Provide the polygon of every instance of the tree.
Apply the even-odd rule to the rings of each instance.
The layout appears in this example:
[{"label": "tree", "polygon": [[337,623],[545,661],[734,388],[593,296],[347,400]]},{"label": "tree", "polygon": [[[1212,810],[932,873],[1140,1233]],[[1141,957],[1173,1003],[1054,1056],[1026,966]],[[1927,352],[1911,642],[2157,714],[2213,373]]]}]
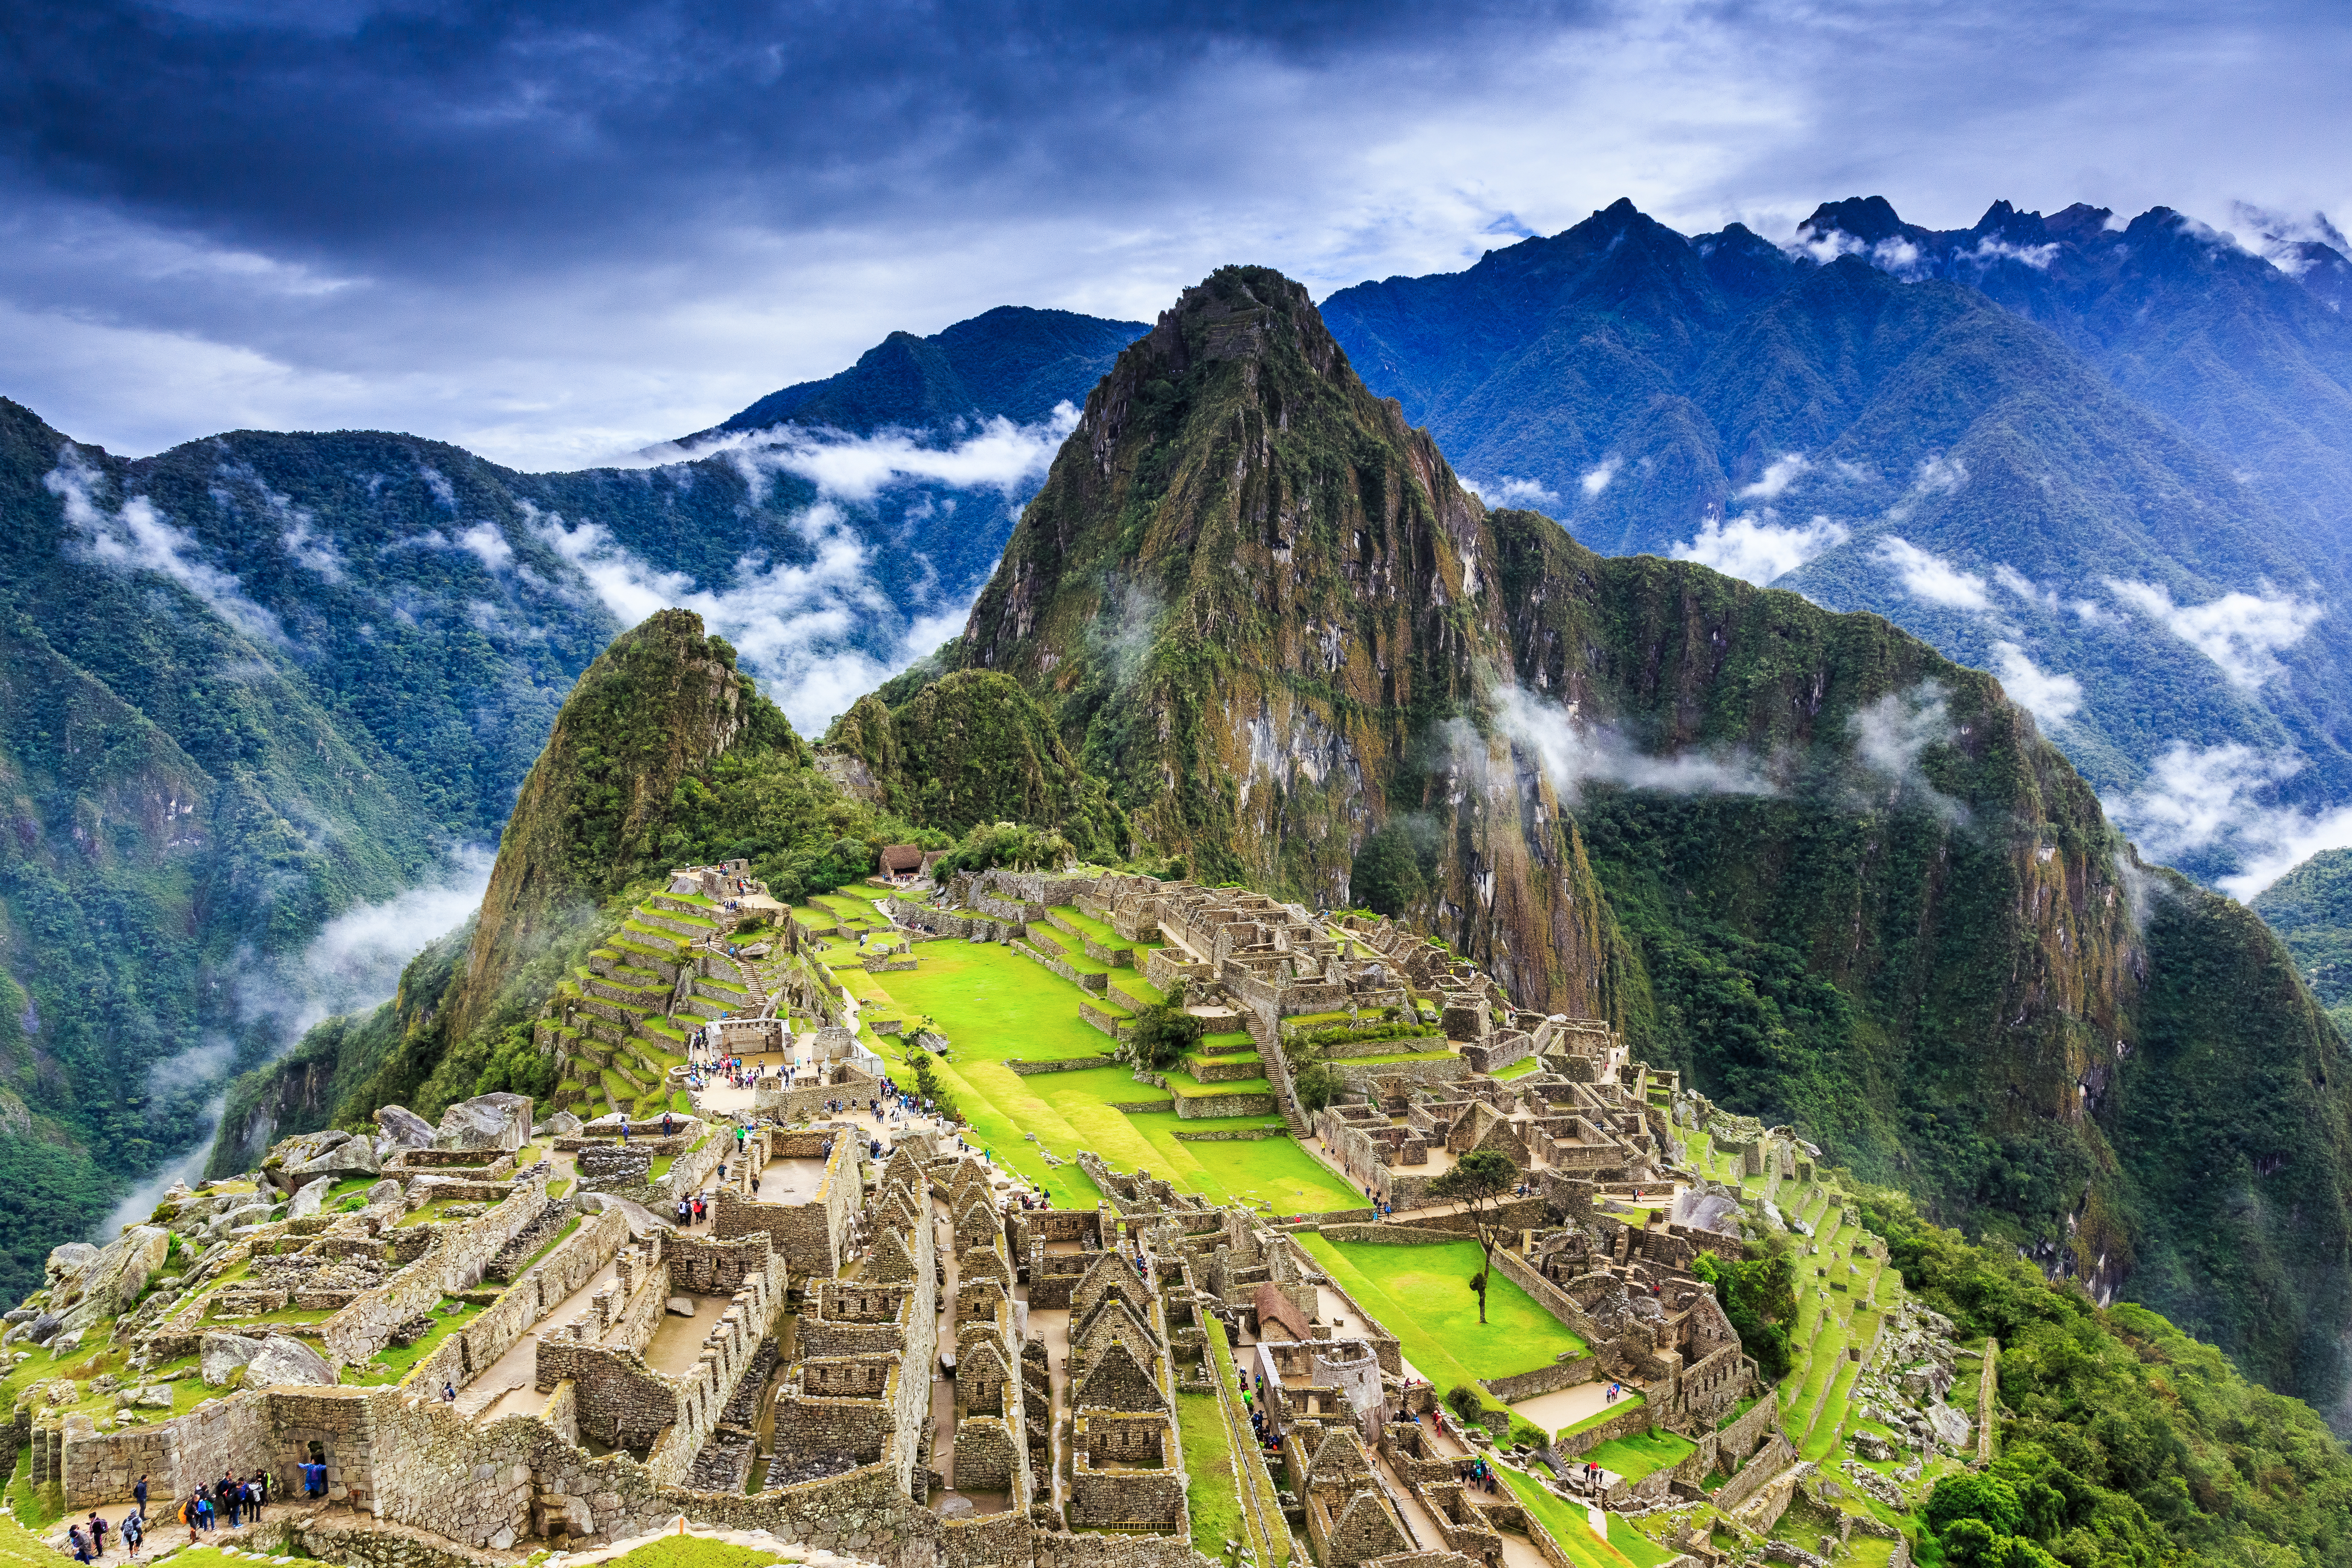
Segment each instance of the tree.
[{"label": "tree", "polygon": [[1184,991],[1180,985],[1164,1003],[1145,1007],[1138,1013],[1124,1037],[1129,1059],[1148,1070],[1163,1071],[1173,1068],[1197,1045],[1206,1027],[1200,1017],[1184,1011]]},{"label": "tree", "polygon": [[1345,1087],[1345,1080],[1332,1064],[1320,1060],[1309,1060],[1295,1074],[1294,1082],[1299,1104],[1308,1112],[1318,1111],[1330,1105]]},{"label": "tree", "polygon": [[1710,1249],[1697,1252],[1690,1268],[1695,1276],[1715,1287],[1718,1300],[1741,1342],[1744,1351],[1757,1361],[1759,1373],[1769,1383],[1787,1376],[1795,1361],[1788,1340],[1789,1327],[1797,1321],[1796,1269],[1786,1240],[1776,1237],[1766,1242],[1749,1243],[1744,1259],[1725,1259]]},{"label": "tree", "polygon": [[1493,1253],[1505,1230],[1503,1207],[1520,1180],[1519,1172],[1507,1156],[1494,1150],[1475,1150],[1464,1154],[1452,1168],[1431,1184],[1431,1195],[1441,1200],[1465,1203],[1472,1215],[1482,1250],[1482,1268],[1475,1282],[1479,1301],[1480,1323],[1486,1324],[1487,1289],[1491,1279]]}]

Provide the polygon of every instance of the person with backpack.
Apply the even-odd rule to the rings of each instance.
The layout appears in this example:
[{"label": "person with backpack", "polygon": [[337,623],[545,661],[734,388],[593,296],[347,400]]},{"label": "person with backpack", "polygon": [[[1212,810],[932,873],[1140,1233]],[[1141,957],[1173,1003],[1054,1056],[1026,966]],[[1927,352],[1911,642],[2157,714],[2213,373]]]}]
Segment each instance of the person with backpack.
[{"label": "person with backpack", "polygon": [[75,1560],[88,1565],[92,1560],[91,1552],[80,1524],[73,1524],[68,1528],[68,1539]]},{"label": "person with backpack", "polygon": [[94,1556],[102,1558],[105,1549],[105,1537],[108,1527],[107,1522],[98,1511],[93,1510],[89,1516],[89,1528]]},{"label": "person with backpack", "polygon": [[122,1538],[130,1558],[136,1562],[139,1558],[144,1532],[142,1506],[125,1516],[121,1528]]}]

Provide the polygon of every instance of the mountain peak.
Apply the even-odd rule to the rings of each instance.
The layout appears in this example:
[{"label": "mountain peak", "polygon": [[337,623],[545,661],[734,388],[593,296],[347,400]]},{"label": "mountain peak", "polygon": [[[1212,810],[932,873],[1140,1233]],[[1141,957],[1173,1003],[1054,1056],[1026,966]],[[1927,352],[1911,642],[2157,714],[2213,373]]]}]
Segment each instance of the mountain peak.
[{"label": "mountain peak", "polygon": [[1169,374],[1180,374],[1196,365],[1222,361],[1261,359],[1282,343],[1297,345],[1319,374],[1328,375],[1343,359],[1305,287],[1273,268],[1236,265],[1221,268],[1201,283],[1186,289],[1175,304],[1162,313],[1146,342],[1150,354]]},{"label": "mountain peak", "polygon": [[1908,228],[1885,196],[1873,195],[1822,204],[1799,229],[1818,234],[1841,232],[1869,245],[1904,234]]}]

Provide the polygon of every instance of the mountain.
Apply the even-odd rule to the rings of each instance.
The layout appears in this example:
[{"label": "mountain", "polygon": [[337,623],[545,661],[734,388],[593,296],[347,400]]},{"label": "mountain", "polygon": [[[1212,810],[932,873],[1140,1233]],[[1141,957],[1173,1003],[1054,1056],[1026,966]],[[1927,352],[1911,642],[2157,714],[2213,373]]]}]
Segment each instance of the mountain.
[{"label": "mountain", "polygon": [[[2093,790],[1997,684],[1872,615],[1843,615],[1682,562],[1597,555],[1538,513],[1488,510],[1396,407],[1370,393],[1298,285],[1265,269],[1233,268],[1188,291],[1096,390],[942,667],[1002,672],[1026,686],[1128,814],[1139,853],[1183,856],[1200,879],[1238,877],[1313,905],[1346,905],[1363,886],[1504,979],[1520,1006],[1610,1018],[1653,1060],[1680,1065],[1702,1090],[1795,1125],[1842,1163],[1908,1187],[1932,1212],[2011,1243],[2105,1295],[2120,1289],[2195,1326],[2275,1386],[2337,1398],[2352,1213],[2352,1081],[2336,1061],[2345,1047],[2265,928],[2240,907],[2142,863],[2107,824]],[[1821,276],[1872,289],[1851,268]]]},{"label": "mountain", "polygon": [[[318,976],[321,928],[451,872],[449,851],[498,837],[574,682],[620,631],[667,603],[696,608],[816,727],[958,624],[1060,437],[1053,407],[1083,396],[1116,349],[1143,329],[1056,312],[1007,310],[923,340],[893,338],[842,375],[762,400],[823,426],[786,424],[670,463],[553,474],[520,474],[443,443],[387,432],[226,432],[139,460],[115,458],[0,399],[0,763],[14,830],[0,847],[0,1291],[26,1289],[51,1246],[91,1233],[125,1188],[205,1140],[229,1079],[284,1049],[310,1016],[352,999]],[[214,1163],[226,1170],[282,1131],[318,1127],[365,1084],[390,1044],[304,1051],[230,1097]],[[413,971],[404,993],[438,995]]]},{"label": "mountain", "polygon": [[752,431],[788,423],[866,435],[890,428],[950,431],[961,424],[1003,418],[1020,426],[1045,421],[1061,403],[1076,403],[1109,368],[1119,350],[1149,330],[1145,323],[1103,320],[1062,310],[1000,306],[926,337],[896,331],[847,370],[824,379],[793,384],[763,397],[716,427],[719,431]]},{"label": "mountain", "polygon": [[1100,781],[1086,772],[1063,742],[1045,710],[1014,680],[986,671],[961,671],[919,684],[910,697],[894,708],[877,692],[862,697],[826,735],[826,757],[851,793],[959,838],[981,826],[1006,819],[1043,826],[1063,834],[1080,856],[1109,864],[1124,859],[1129,836],[1127,822]]},{"label": "mountain", "polygon": [[1882,199],[1825,205],[1785,252],[1741,226],[1688,238],[1620,203],[1564,232],[1491,252],[1463,273],[1360,284],[1324,301],[1332,331],[1375,391],[1396,396],[1489,498],[1538,506],[1596,550],[1696,558],[1756,582],[1795,587],[1827,606],[1879,611],[1960,661],[1998,670],[2095,786],[2122,805],[2147,792],[2134,826],[2210,878],[2262,847],[2175,829],[2159,806],[2182,773],[2232,769],[2273,802],[2317,806],[2352,798],[2344,695],[2352,658],[2342,560],[2352,454],[2352,325],[2314,290],[2329,274],[2315,261],[2297,277],[2161,208],[2115,232],[2105,212],[2080,207],[2047,220],[1998,204],[1973,230],[1937,234],[1903,224]]},{"label": "mountain", "polygon": [[2252,909],[2280,936],[2303,979],[2339,1028],[2352,1031],[2352,850],[2336,849],[2318,853],[2290,871],[2252,900]]}]

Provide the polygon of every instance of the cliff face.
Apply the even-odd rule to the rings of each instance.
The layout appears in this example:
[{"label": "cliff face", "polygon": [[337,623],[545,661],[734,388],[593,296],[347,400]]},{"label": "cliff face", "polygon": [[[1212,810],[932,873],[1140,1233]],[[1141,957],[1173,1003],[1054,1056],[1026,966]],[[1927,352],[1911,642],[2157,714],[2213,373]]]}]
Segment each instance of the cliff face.
[{"label": "cliff face", "polygon": [[[1192,858],[1196,878],[1235,877],[1318,905],[1351,902],[1382,837],[1423,846],[1426,874],[1399,879],[1409,914],[1496,973],[1524,1006],[1605,1017],[1722,1101],[1798,1127],[1868,1175],[1902,1181],[1938,1215],[1997,1233],[2104,1292],[2125,1286],[2137,1259],[2168,1258],[2139,1288],[2281,1385],[2330,1400],[2340,1383],[2350,1074],[2321,1069],[2343,1047],[2259,925],[2235,930],[2230,904],[2138,866],[2083,782],[1989,675],[1958,667],[1875,616],[1843,616],[1682,563],[1597,556],[1535,513],[1486,510],[1423,434],[1361,386],[1297,285],[1263,269],[1227,268],[1187,294],[1100,384],[974,610],[955,659],[1021,679],[1129,813],[1138,840]],[[2241,1102],[2217,1088],[2232,1074],[2261,1085]],[[2284,1134],[2285,1106],[2315,1131],[2305,1143]]]},{"label": "cliff face", "polygon": [[578,910],[655,866],[681,782],[742,739],[806,753],[780,714],[735,668],[733,652],[722,639],[706,636],[698,615],[667,609],[619,637],[591,665],[562,708],[544,751],[527,777],[505,832],[464,972],[446,1004],[448,1038],[461,1039],[483,1016],[501,984],[555,932],[576,922]]}]

